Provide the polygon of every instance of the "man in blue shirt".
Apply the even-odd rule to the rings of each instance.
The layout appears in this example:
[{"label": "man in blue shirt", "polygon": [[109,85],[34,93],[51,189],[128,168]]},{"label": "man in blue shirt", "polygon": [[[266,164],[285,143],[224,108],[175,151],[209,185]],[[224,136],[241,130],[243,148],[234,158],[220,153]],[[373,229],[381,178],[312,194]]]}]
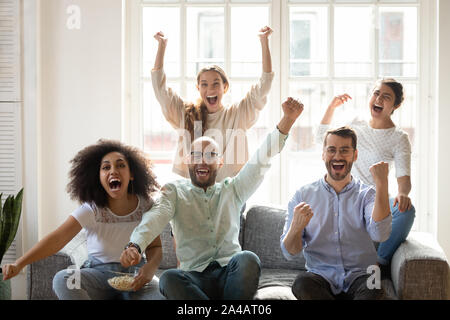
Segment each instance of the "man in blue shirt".
[{"label": "man in blue shirt", "polygon": [[131,235],[130,241],[121,257],[121,263],[125,266],[135,265],[141,260],[140,248],[146,248],[163,230],[170,220],[177,247],[177,256],[180,262],[180,269],[169,269],[162,274],[160,280],[160,291],[167,299],[252,299],[257,289],[260,273],[260,262],[258,257],[250,251],[242,251],[239,243],[240,219],[240,209],[263,181],[264,173],[270,168],[270,159],[280,152],[284,145],[290,129],[303,110],[303,104],[289,97],[282,105],[283,116],[277,127],[266,139],[253,156],[236,176],[216,183],[216,174],[222,163],[217,143],[212,138],[204,137],[195,140],[191,146],[191,154],[188,164],[191,180],[183,179],[166,184],[163,188],[161,197],[151,210],[143,214],[141,222]]},{"label": "man in blue shirt", "polygon": [[379,299],[382,294],[382,288],[368,284],[371,268],[377,264],[377,255],[373,241],[380,242],[384,241],[390,236],[392,219],[390,211],[388,192],[388,163],[380,162],[371,166],[370,171],[376,183],[376,190],[351,176],[351,168],[358,155],[356,134],[350,127],[327,131],[324,142],[322,158],[328,173],[321,179],[299,189],[288,204],[288,214],[281,240],[281,248],[285,257],[289,259],[303,250],[307,271],[301,272],[293,283],[292,292],[299,299]]}]

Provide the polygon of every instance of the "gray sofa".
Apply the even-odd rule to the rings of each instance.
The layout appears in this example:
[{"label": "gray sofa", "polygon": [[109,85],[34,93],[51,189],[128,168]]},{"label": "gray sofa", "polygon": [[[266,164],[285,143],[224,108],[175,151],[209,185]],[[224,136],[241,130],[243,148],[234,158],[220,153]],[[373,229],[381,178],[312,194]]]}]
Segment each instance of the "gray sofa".
[{"label": "gray sofa", "polygon": [[[425,233],[411,232],[407,240],[398,248],[393,257],[391,265],[391,271],[392,279],[381,279],[386,299],[450,299],[450,277],[449,266],[444,253],[432,236]],[[252,251],[259,256],[262,266],[262,271],[258,290],[254,299],[295,299],[291,291],[291,285],[299,270],[305,270],[303,255],[299,255],[294,261],[288,261],[283,257],[279,244],[279,239],[283,229],[286,211],[280,208],[269,206],[253,206],[244,213],[241,220],[241,226],[240,241],[243,249]],[[28,267],[27,276],[27,293],[29,299],[57,299],[52,290],[52,278],[57,271],[75,265],[80,266],[86,258],[87,254],[84,234],[80,232],[63,250],[52,256],[32,264]],[[176,258],[168,225],[162,234],[163,250],[163,260],[158,271],[157,275],[161,275],[164,270],[176,267]]]}]

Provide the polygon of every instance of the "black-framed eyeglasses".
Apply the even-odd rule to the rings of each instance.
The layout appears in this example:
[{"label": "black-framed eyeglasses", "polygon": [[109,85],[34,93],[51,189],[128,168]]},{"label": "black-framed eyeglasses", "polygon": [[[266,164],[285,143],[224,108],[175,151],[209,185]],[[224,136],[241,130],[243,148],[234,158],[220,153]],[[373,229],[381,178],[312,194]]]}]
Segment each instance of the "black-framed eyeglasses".
[{"label": "black-framed eyeglasses", "polygon": [[219,153],[211,151],[210,152],[192,151],[191,151],[190,155],[192,159],[196,160],[200,160],[203,158],[208,161],[211,160],[216,160],[219,155]]},{"label": "black-framed eyeglasses", "polygon": [[336,154],[338,151],[340,155],[345,156],[347,156],[351,154],[351,153],[354,149],[350,147],[344,147],[339,149],[339,151],[336,148],[332,147],[328,147],[326,150],[327,155],[332,156],[336,155]]}]

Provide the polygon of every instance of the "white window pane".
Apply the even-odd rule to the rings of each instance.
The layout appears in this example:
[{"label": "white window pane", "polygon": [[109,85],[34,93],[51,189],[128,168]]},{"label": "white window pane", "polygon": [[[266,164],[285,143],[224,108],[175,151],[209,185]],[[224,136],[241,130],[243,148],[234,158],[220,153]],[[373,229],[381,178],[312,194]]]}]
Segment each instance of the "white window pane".
[{"label": "white window pane", "polygon": [[154,39],[154,35],[161,30],[169,39],[165,55],[164,67],[165,71],[168,76],[179,76],[180,68],[179,58],[180,46],[179,21],[180,14],[178,8],[144,7],[143,10],[143,37],[142,41],[143,45],[143,71],[143,75],[146,77],[150,77],[150,72],[153,67],[158,45],[158,42]]},{"label": "white window pane", "polygon": [[334,38],[335,76],[372,76],[372,40],[373,20],[372,9],[369,7],[335,7]]},{"label": "white window pane", "polygon": [[317,83],[291,82],[289,85],[289,95],[299,99],[305,106],[303,113],[290,132],[290,136],[284,149],[287,167],[285,171],[287,174],[284,178],[283,183],[287,184],[288,201],[300,187],[318,180],[326,173],[325,166],[321,158],[321,145],[315,143],[314,138],[315,131],[323,114],[322,110],[327,104],[326,84]]},{"label": "white window pane", "polygon": [[[355,118],[367,119],[370,117],[369,100],[375,83],[360,82],[355,83],[335,83],[334,85],[332,94],[326,106],[330,103],[334,96],[341,95],[346,93],[352,98],[338,108],[334,114],[333,121],[334,128],[344,125],[346,125]],[[324,108],[322,112],[326,112]]]},{"label": "white window pane", "polygon": [[159,157],[152,157],[152,155],[149,156],[153,164],[153,169],[152,169],[156,176],[157,182],[162,186],[167,183],[182,178],[181,176],[173,172],[172,170],[173,166],[172,161],[173,160],[159,159]]},{"label": "white window pane", "polygon": [[270,2],[270,0],[231,0],[231,2],[240,3],[259,3]]},{"label": "white window pane", "polygon": [[181,1],[179,0],[142,0],[143,3],[153,3],[151,4],[156,3],[178,3]]},{"label": "white window pane", "polygon": [[379,0],[377,1],[384,3],[382,2],[387,3],[417,3],[420,1],[418,0]]},{"label": "white window pane", "polygon": [[310,7],[291,7],[290,12],[290,76],[324,76],[327,72],[327,55],[328,47],[327,42],[328,36],[328,17],[327,8],[323,7],[316,8]]},{"label": "white window pane", "polygon": [[413,77],[417,75],[417,9],[413,7],[409,8],[404,8],[384,7],[380,8],[379,49],[379,55],[380,63],[379,72],[380,76],[406,76]]},{"label": "white window pane", "polygon": [[372,3],[376,1],[374,0],[335,0],[336,3],[364,3],[362,4],[367,3]]},{"label": "white window pane", "polygon": [[314,132],[323,115],[322,111],[324,107],[328,105],[326,90],[326,84],[315,84],[300,82],[291,82],[289,85],[289,95],[301,101],[305,107],[300,118],[291,130],[290,137],[288,144],[288,149],[292,151],[309,150],[314,150]]},{"label": "white window pane", "polygon": [[186,2],[203,3],[223,3],[226,1],[222,0],[186,0]]},{"label": "white window pane", "polygon": [[[175,149],[177,141],[177,134],[175,130],[166,120],[163,115],[159,102],[156,100],[151,82],[144,82],[143,87],[143,109],[144,143],[144,151],[150,153],[150,155],[156,152],[170,152]],[[179,91],[179,85],[176,83],[170,83],[169,81],[168,86],[178,93]],[[173,159],[170,156],[169,159]]]},{"label": "white window pane", "polygon": [[258,35],[259,30],[266,25],[269,25],[269,16],[268,7],[233,7],[231,10],[231,76],[258,76],[262,73],[261,58],[261,47]]},{"label": "white window pane", "polygon": [[207,64],[217,64],[223,66],[224,62],[224,43],[225,39],[224,32],[224,9],[221,7],[188,7],[186,13],[187,24],[186,28],[187,70],[188,76],[195,77],[200,69]]},{"label": "white window pane", "polygon": [[289,0],[289,2],[294,3],[325,3],[330,1],[328,0]]}]

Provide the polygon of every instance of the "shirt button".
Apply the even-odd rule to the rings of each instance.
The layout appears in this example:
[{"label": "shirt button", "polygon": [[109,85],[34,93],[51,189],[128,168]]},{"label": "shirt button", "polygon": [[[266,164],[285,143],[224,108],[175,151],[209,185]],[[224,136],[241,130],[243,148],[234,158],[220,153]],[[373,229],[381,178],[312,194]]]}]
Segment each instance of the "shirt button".
[{"label": "shirt button", "polygon": [[338,233],[336,230],[335,234],[337,235]]}]

